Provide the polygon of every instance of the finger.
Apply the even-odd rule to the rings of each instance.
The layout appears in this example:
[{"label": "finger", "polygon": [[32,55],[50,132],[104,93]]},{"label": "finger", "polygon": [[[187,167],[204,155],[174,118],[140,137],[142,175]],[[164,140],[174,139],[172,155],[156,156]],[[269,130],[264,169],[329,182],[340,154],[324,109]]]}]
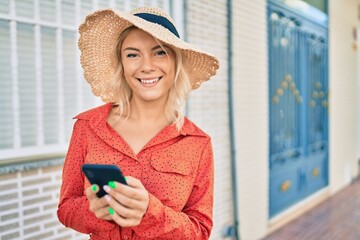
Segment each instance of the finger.
[{"label": "finger", "polygon": [[108,204],[107,207],[105,207],[98,209],[95,211],[94,210],[94,215],[98,218],[103,218],[101,219],[108,218],[110,216],[108,210],[108,206],[109,208]]},{"label": "finger", "polygon": [[117,223],[119,226],[124,227],[131,227],[139,225],[141,221],[141,218],[138,219],[134,218],[126,218],[122,216],[116,211],[111,207],[109,207],[108,210],[113,221]]},{"label": "finger", "polygon": [[144,199],[144,194],[146,193],[147,195],[147,191],[143,185],[140,180],[130,176],[129,176],[127,177],[126,177],[128,184],[129,185],[125,185],[118,182],[109,182],[109,187],[110,185],[111,189],[116,189],[116,191],[121,193],[133,199],[142,200]]},{"label": "finger", "polygon": [[95,212],[94,213],[95,216],[100,219],[108,220],[112,220],[112,219],[108,211],[109,205],[106,207],[102,208]]},{"label": "finger", "polygon": [[144,192],[147,192],[144,188],[142,192],[140,189],[138,189],[116,182],[110,183],[109,181],[109,186],[107,185],[104,186],[104,190],[110,195],[116,199],[120,199],[119,194],[126,196],[128,198],[136,200],[141,201],[144,199]]},{"label": "finger", "polygon": [[103,217],[104,220],[111,221],[112,219],[112,218],[108,212],[107,216]]},{"label": "finger", "polygon": [[143,215],[141,213],[138,209],[129,208],[123,205],[110,196],[106,197],[106,198],[109,205],[117,214],[126,219],[131,218],[142,218]]},{"label": "finger", "polygon": [[86,190],[85,192],[88,199],[91,200],[97,198],[97,195],[96,194],[99,190],[99,186],[96,184],[92,184],[94,185],[89,186]]},{"label": "finger", "polygon": [[89,200],[90,206],[89,204],[89,208],[93,213],[94,211],[94,213],[100,209],[107,207],[108,204],[105,198],[98,199],[97,197],[97,199]]},{"label": "finger", "polygon": [[90,211],[94,212],[96,216],[103,216],[106,212],[106,210],[103,210],[103,212],[102,214],[98,212],[102,209],[107,209],[105,208],[108,207],[108,204],[105,198],[103,197],[99,199],[100,198],[96,197],[92,199],[89,199],[89,207]]},{"label": "finger", "polygon": [[[144,210],[144,209],[142,201],[132,198],[127,196],[122,193],[115,190],[111,190],[111,189],[107,187],[103,188],[108,192],[109,196],[110,196],[115,200],[122,205],[127,208],[135,209],[139,209]],[[109,199],[111,198],[107,198],[107,203],[109,203]]]}]

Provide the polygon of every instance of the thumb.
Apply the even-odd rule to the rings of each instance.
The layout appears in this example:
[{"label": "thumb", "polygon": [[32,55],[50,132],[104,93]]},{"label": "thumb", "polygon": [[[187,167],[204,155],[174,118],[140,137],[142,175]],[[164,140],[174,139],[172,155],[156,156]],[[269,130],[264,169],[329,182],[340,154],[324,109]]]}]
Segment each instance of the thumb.
[{"label": "thumb", "polygon": [[99,190],[99,186],[96,184],[94,184],[90,186],[86,189],[86,196],[87,196],[89,200],[96,198],[97,198],[97,195],[96,194]]}]

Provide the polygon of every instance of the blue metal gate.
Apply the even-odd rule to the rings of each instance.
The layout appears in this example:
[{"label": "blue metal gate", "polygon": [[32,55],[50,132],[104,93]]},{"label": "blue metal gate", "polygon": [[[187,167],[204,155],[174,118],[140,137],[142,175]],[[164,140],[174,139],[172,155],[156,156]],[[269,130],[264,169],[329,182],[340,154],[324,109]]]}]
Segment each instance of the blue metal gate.
[{"label": "blue metal gate", "polygon": [[327,18],[325,14],[310,7],[305,13],[293,6],[286,6],[285,1],[273,0],[268,0],[268,39],[269,61],[269,95],[270,133],[269,146],[270,154],[269,158],[270,164],[270,217],[271,217],[322,188],[328,184],[328,52]]}]

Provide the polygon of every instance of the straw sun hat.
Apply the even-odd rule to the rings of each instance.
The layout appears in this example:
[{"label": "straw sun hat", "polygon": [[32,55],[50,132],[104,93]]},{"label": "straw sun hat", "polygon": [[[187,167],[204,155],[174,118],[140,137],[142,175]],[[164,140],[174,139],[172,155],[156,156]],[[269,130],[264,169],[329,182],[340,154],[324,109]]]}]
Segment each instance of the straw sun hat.
[{"label": "straw sun hat", "polygon": [[159,8],[147,7],[143,7],[135,9],[129,13],[122,13],[112,9],[99,10],[87,16],[84,22],[80,25],[79,30],[80,35],[78,44],[81,52],[81,63],[84,70],[84,76],[90,85],[94,95],[99,96],[106,102],[114,102],[113,94],[105,91],[106,85],[117,68],[117,62],[115,50],[115,45],[120,34],[129,27],[134,25],[143,30],[168,45],[180,49],[184,60],[184,65],[189,75],[193,89],[198,88],[202,82],[207,80],[214,75],[219,67],[219,62],[215,57],[189,44],[181,39],[178,34],[173,21],[168,14]]}]

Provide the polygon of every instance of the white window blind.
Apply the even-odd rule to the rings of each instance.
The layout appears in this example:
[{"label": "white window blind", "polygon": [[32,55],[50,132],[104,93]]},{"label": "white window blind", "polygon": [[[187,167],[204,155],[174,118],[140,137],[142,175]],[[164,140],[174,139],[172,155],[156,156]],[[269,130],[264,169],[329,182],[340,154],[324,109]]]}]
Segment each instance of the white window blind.
[{"label": "white window blind", "polygon": [[[78,108],[76,99],[78,98],[77,92],[76,75],[76,67],[77,61],[74,56],[74,54],[76,51],[76,46],[73,44],[76,40],[74,32],[64,30],[63,35],[63,43],[62,41],[63,49],[63,66],[66,71],[64,71],[63,80],[63,87],[66,98],[64,98],[64,107],[65,125],[65,129],[70,129],[73,124],[72,118],[77,111]],[[68,141],[70,137],[70,133],[68,131],[66,135],[66,141]]]},{"label": "white window blind", "polygon": [[39,3],[40,15],[40,19],[43,21],[55,22],[56,20],[56,1],[54,0],[40,0]]},{"label": "white window blind", "polygon": [[3,0],[1,1],[0,2],[0,13],[2,13],[7,14],[9,11],[9,4],[10,6],[9,0]]},{"label": "white window blind", "polygon": [[13,86],[11,76],[11,54],[10,31],[10,26],[8,21],[4,20],[0,20],[0,115],[1,113],[0,122],[0,150],[5,149],[12,148],[14,140],[13,139],[13,109],[12,107],[13,103],[12,94]]},{"label": "white window blind", "polygon": [[82,0],[81,3],[81,18],[84,19],[86,15],[88,15],[91,11],[92,13],[93,5],[93,1],[89,0]]},{"label": "white window blind", "polygon": [[15,3],[16,8],[15,11],[16,11],[16,15],[20,17],[33,18],[34,16],[34,1],[32,0],[21,0],[15,1]]},{"label": "white window blind", "polygon": [[[0,0],[0,164],[25,159],[37,159],[42,155],[48,157],[52,155],[65,155],[74,123],[73,116],[102,102],[93,96],[87,83],[84,78],[79,59],[80,55],[77,44],[78,34],[78,25],[83,21],[85,16],[96,9],[112,7],[122,11],[127,11],[135,7],[147,5],[158,6],[170,12],[171,0],[141,0],[135,1],[123,0]],[[183,23],[178,21],[178,27],[181,33]],[[176,9],[178,17],[181,9]]]},{"label": "white window blind", "polygon": [[37,146],[37,122],[36,115],[37,111],[36,98],[36,82],[35,63],[34,61],[35,57],[34,27],[32,24],[18,23],[17,27],[18,71],[18,85],[19,107],[20,132],[21,146],[25,147],[30,146]]},{"label": "white window blind", "polygon": [[63,0],[61,4],[61,11],[62,19],[61,19],[63,24],[68,25],[75,25],[76,21],[76,20],[75,1],[71,0]]},{"label": "white window blind", "polygon": [[111,7],[111,5],[110,1],[99,1],[98,4],[97,8],[98,7],[100,9],[107,8]]},{"label": "white window blind", "polygon": [[56,29],[48,27],[41,27],[41,45],[42,79],[42,86],[43,112],[44,140],[44,144],[56,144],[60,143],[60,134],[59,136],[60,128],[60,120],[58,114],[58,110],[60,106],[58,97],[59,95],[59,84],[57,80],[57,73],[56,42]]}]

